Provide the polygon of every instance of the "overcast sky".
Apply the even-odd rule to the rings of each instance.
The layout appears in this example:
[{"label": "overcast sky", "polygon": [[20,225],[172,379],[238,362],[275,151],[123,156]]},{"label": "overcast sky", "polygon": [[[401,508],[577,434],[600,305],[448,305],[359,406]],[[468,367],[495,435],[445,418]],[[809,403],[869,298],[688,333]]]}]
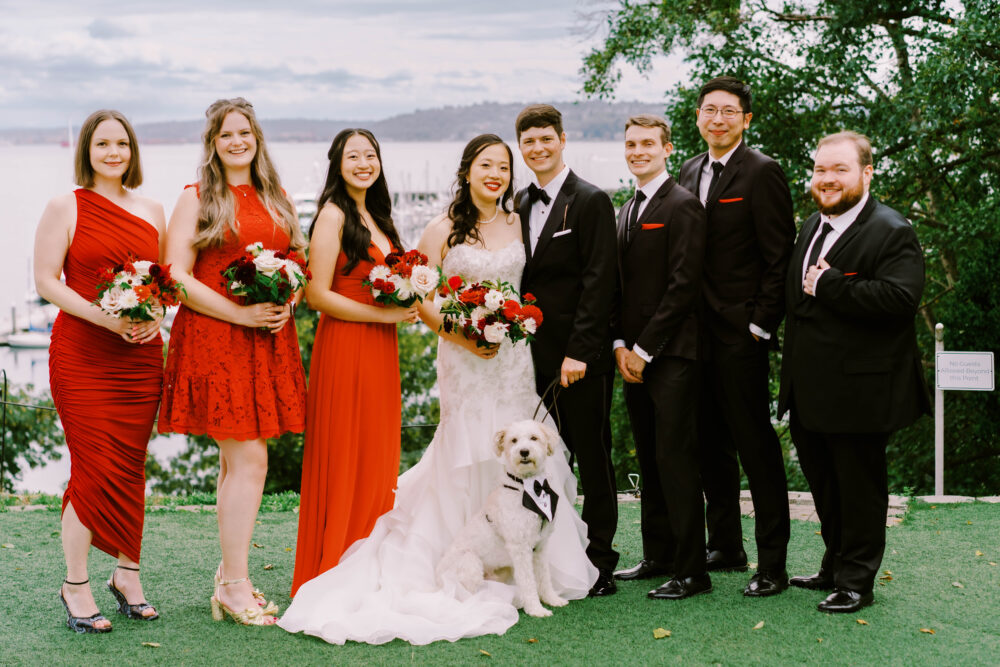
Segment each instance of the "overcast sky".
[{"label": "overcast sky", "polygon": [[[584,54],[600,43],[602,22],[584,17],[616,5],[612,0],[358,0],[353,2],[310,0],[165,0],[108,3],[102,0],[0,0],[0,128],[77,125],[89,112],[102,107],[119,108],[136,123],[200,118],[208,104],[219,97],[246,96],[262,118],[295,117],[353,120],[375,120],[416,109],[490,101],[571,100],[582,98],[579,70]],[[617,99],[657,101],[677,82],[677,67],[660,62],[649,80],[627,68]]]}]

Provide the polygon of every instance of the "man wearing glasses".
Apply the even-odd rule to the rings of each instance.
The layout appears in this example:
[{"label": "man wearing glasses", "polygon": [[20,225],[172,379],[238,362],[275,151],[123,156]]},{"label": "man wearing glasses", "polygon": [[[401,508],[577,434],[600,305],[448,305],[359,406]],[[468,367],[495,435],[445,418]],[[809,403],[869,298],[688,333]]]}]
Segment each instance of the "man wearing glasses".
[{"label": "man wearing glasses", "polygon": [[681,167],[679,183],[700,198],[706,209],[707,234],[702,297],[704,325],[702,357],[704,361],[702,406],[699,420],[702,480],[707,502],[708,537],[706,563],[708,571],[747,571],[749,562],[743,546],[739,502],[739,459],[748,480],[754,506],[759,567],[744,590],[746,597],[762,597],[778,594],[787,588],[786,558],[790,527],[786,477],[779,440],[771,424],[768,349],[777,346],[777,330],[784,313],[784,284],[795,236],[791,196],[783,170],[772,158],[747,147],[742,138],[752,119],[750,86],[728,75],[704,83],[698,98],[697,126],[709,150],[689,160]]}]

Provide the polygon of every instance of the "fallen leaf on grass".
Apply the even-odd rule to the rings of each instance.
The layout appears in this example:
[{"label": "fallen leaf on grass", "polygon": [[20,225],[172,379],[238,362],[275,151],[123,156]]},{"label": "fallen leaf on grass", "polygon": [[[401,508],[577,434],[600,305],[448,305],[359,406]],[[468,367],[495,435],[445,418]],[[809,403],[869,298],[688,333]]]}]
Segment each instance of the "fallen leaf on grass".
[{"label": "fallen leaf on grass", "polygon": [[147,647],[156,648],[160,648],[161,644],[160,643],[152,642],[142,642],[141,645]]},{"label": "fallen leaf on grass", "polygon": [[972,521],[968,521],[967,520],[966,525],[973,525],[973,522]]},{"label": "fallen leaf on grass", "polygon": [[890,570],[885,570],[883,571],[885,575],[890,575],[890,576],[894,573]]},{"label": "fallen leaf on grass", "polygon": [[930,508],[931,509],[933,510],[937,508],[936,505],[931,505]]},{"label": "fallen leaf on grass", "polygon": [[274,565],[269,563],[269,564],[264,565],[263,568],[265,571],[272,570],[274,567]]},{"label": "fallen leaf on grass", "polygon": [[667,638],[671,636],[671,631],[665,629],[661,627],[662,628],[657,628],[653,630],[653,635],[655,639]]},{"label": "fallen leaf on grass", "polygon": [[959,582],[955,581],[957,582],[952,582],[952,586],[958,588],[964,588],[964,585],[960,582]]},{"label": "fallen leaf on grass", "polygon": [[748,564],[748,569],[757,569],[758,565],[759,564],[755,562],[751,562],[749,563]]},{"label": "fallen leaf on grass", "polygon": [[984,552],[980,551],[981,550],[976,550],[975,555],[977,557],[981,557],[985,555]]},{"label": "fallen leaf on grass", "polygon": [[930,628],[921,628],[918,630],[922,633],[931,634],[935,634],[935,630]]},{"label": "fallen leaf on grass", "polygon": [[856,622],[860,625],[869,625],[867,621],[863,619],[857,619]]},{"label": "fallen leaf on grass", "polygon": [[885,575],[881,577],[878,578],[882,581],[892,581],[893,577],[890,575]]},{"label": "fallen leaf on grass", "polygon": [[762,619],[760,622],[756,624],[753,628],[753,630],[758,630],[763,628],[765,624],[765,623]]},{"label": "fallen leaf on grass", "polygon": [[292,550],[292,548],[290,547],[286,547],[285,550],[287,552],[291,552]]},{"label": "fallen leaf on grass", "polygon": [[821,638],[817,638],[817,642],[820,643],[824,642],[823,641],[823,638],[819,637]]},{"label": "fallen leaf on grass", "polygon": [[822,535],[822,532],[820,531],[814,531],[814,534],[817,535]]},{"label": "fallen leaf on grass", "polygon": [[490,653],[484,650],[481,649],[479,650],[480,654],[481,654],[488,657],[492,657]]},{"label": "fallen leaf on grass", "polygon": [[0,544],[0,548],[11,549],[15,548],[16,547],[12,544],[8,543],[5,543],[1,545]]},{"label": "fallen leaf on grass", "polygon": [[254,542],[253,545],[256,548],[263,548],[263,546],[261,544]]},{"label": "fallen leaf on grass", "polygon": [[997,563],[992,561],[991,560],[988,564],[995,567],[997,566]]},{"label": "fallen leaf on grass", "polygon": [[528,640],[527,638],[527,643],[538,643],[538,639],[534,638],[529,638]]}]

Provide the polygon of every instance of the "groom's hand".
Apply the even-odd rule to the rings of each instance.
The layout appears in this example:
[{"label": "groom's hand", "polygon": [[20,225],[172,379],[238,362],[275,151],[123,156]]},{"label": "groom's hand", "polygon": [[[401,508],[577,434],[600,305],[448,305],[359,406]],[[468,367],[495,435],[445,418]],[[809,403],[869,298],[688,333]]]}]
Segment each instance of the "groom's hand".
[{"label": "groom's hand", "polygon": [[569,357],[565,357],[561,367],[561,374],[560,383],[562,387],[567,387],[577,381],[582,379],[585,375],[587,364]]},{"label": "groom's hand", "polygon": [[624,381],[630,383],[638,383],[642,380],[633,375],[628,368],[626,363],[629,356],[632,352],[624,347],[619,347],[614,350],[614,353],[617,367]]}]

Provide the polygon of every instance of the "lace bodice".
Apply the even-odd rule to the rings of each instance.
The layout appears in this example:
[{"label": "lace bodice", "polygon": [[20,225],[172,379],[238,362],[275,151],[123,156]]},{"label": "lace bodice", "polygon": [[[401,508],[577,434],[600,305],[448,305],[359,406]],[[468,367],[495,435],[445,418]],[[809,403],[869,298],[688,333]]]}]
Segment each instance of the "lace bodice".
[{"label": "lace bodice", "polygon": [[518,290],[523,269],[526,262],[523,245],[520,241],[514,241],[499,250],[489,250],[481,246],[461,245],[451,248],[442,262],[442,268],[446,275],[460,275],[468,282],[499,279],[510,283]]}]

